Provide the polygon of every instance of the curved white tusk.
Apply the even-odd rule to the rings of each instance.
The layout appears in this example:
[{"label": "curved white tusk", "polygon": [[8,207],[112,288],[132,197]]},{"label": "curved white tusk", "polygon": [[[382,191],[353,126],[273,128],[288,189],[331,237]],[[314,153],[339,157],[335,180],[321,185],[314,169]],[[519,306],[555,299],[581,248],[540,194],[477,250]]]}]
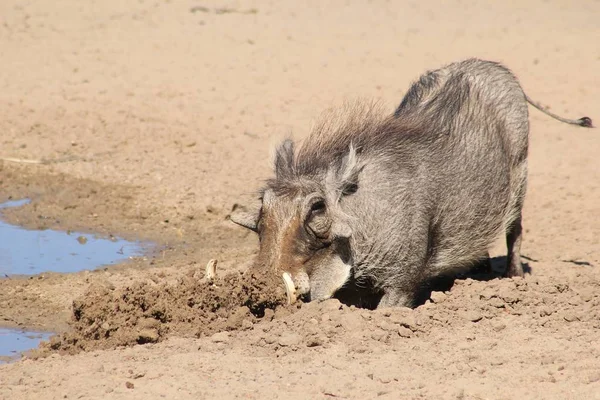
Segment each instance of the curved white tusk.
[{"label": "curved white tusk", "polygon": [[282,276],[285,286],[287,296],[287,300],[288,304],[293,304],[297,299],[297,295],[295,285],[292,279],[290,274],[288,272],[284,272]]},{"label": "curved white tusk", "polygon": [[218,262],[216,259],[212,259],[207,263],[205,273],[205,279],[210,282],[211,282],[215,279],[216,275],[216,267]]}]

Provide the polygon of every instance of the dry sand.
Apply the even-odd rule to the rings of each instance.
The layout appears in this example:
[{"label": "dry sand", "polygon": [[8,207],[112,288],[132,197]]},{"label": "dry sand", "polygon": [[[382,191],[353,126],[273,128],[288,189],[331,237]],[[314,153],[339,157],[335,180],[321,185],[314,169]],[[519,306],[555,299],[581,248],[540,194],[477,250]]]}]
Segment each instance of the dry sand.
[{"label": "dry sand", "polygon": [[[525,233],[522,251],[532,272],[523,279],[459,279],[446,294],[435,292],[430,303],[418,308],[372,311],[349,308],[334,300],[278,309],[263,316],[228,305],[210,321],[185,314],[185,297],[204,296],[194,285],[208,259],[218,258],[220,274],[244,272],[257,248],[257,238],[225,220],[233,204],[245,200],[270,173],[268,156],[271,145],[287,134],[301,139],[322,111],[358,97],[379,99],[392,111],[413,79],[426,70],[472,56],[504,62],[516,73],[529,96],[568,118],[587,115],[600,124],[600,3],[596,1],[512,1],[476,4],[455,0],[447,2],[325,2],[53,1],[0,1],[0,157],[40,162],[0,161],[0,199],[31,197],[32,204],[5,212],[7,220],[28,226],[84,230],[158,242],[158,251],[124,265],[68,275],[54,274],[0,280],[0,325],[52,330],[84,329],[72,319],[87,303],[103,306],[128,304],[135,321],[113,312],[91,332],[105,334],[120,323],[134,333],[104,347],[63,348],[67,353],[0,366],[0,399],[114,399],[285,398],[600,399],[600,137],[597,130],[569,127],[531,109],[530,179],[524,214]],[[140,301],[164,304],[163,311],[179,315],[168,324],[150,322]],[[493,267],[501,268],[504,249],[499,240]],[[123,293],[144,294],[133,301],[123,301]],[[114,348],[134,341],[148,344]]]}]

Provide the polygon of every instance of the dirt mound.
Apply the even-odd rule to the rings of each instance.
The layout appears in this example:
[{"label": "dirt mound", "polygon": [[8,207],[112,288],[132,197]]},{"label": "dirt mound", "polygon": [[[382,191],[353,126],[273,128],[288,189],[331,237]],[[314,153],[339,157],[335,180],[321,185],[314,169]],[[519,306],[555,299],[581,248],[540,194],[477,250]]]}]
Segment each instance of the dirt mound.
[{"label": "dirt mound", "polygon": [[[238,343],[247,343],[267,351],[294,351],[299,347],[319,347],[344,342],[360,352],[362,343],[389,345],[411,338],[428,336],[437,332],[471,330],[476,324],[483,331],[500,331],[522,314],[530,316],[520,322],[532,329],[551,329],[560,324],[576,322],[592,329],[597,329],[600,282],[584,274],[572,277],[573,281],[553,282],[537,277],[498,279],[492,276],[481,279],[457,279],[448,291],[432,292],[425,304],[415,309],[395,308],[372,310],[348,306],[335,299],[287,306],[285,293],[281,280],[271,274],[245,273],[231,273],[210,283],[204,280],[203,274],[191,270],[175,282],[160,284],[157,276],[117,290],[106,285],[96,285],[74,302],[71,329],[43,344],[32,357],[45,356],[54,352],[67,353],[159,342],[171,336],[200,338],[209,336],[218,344],[222,335],[238,337]],[[579,289],[573,290],[570,283]]]},{"label": "dirt mound", "polygon": [[301,347],[327,347],[342,343],[358,353],[403,345],[407,339],[440,337],[445,338],[452,333],[456,335],[495,335],[513,324],[515,329],[549,332],[566,324],[571,324],[571,330],[594,330],[600,328],[598,306],[600,306],[599,281],[585,274],[577,274],[568,281],[558,282],[531,276],[526,278],[478,280],[469,278],[456,280],[451,289],[445,292],[432,292],[431,297],[425,304],[414,309],[400,307],[371,310],[346,306],[335,299],[304,304],[292,315],[284,315],[285,309],[278,310],[276,318],[269,314],[267,323],[256,324],[252,330],[230,333],[236,337],[235,343],[248,343],[257,348],[262,348],[267,352],[297,351]]},{"label": "dirt mound", "polygon": [[74,301],[71,328],[68,332],[52,337],[50,341],[42,344],[36,355],[41,356],[56,352],[72,354],[84,350],[108,349],[123,346],[159,342],[173,335],[185,337],[202,337],[217,332],[251,327],[259,319],[265,315],[265,311],[285,307],[286,297],[282,282],[271,274],[251,273],[231,273],[208,283],[202,274],[191,271],[188,275],[180,278],[174,283],[159,283],[159,276],[117,290],[107,285],[97,285],[92,287],[80,298]]}]

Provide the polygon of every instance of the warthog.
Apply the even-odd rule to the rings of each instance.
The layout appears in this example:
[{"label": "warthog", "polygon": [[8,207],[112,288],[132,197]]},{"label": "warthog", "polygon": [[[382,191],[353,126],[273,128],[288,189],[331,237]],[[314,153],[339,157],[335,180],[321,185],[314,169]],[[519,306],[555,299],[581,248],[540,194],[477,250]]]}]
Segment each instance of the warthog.
[{"label": "warthog", "polygon": [[235,207],[230,217],[232,221],[258,233],[261,247],[255,263],[284,275],[293,302],[295,294],[313,300],[330,298],[351,281],[358,287],[368,287],[382,295],[377,306],[414,306],[417,293],[431,278],[463,272],[488,256],[488,248],[504,229],[508,249],[506,277],[523,276],[520,251],[522,233],[521,212],[526,191],[528,140],[528,103],[560,121],[591,128],[591,119],[567,120],[544,110],[526,96],[514,75],[506,67],[494,62],[470,59],[428,72],[412,85],[393,115],[385,115],[372,105],[348,107],[342,115],[328,117],[316,127],[297,150],[292,140],[286,140],[277,148],[274,161],[275,177],[267,182],[255,207]]}]

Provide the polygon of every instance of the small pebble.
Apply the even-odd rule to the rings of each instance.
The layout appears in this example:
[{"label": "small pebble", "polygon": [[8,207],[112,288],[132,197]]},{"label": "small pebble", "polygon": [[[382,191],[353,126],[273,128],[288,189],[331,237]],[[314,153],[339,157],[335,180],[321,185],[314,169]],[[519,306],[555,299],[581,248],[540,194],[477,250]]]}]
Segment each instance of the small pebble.
[{"label": "small pebble", "polygon": [[402,326],[401,325],[398,329],[398,334],[402,337],[406,338],[410,338],[413,334],[413,333],[409,328]]},{"label": "small pebble", "polygon": [[303,338],[299,335],[294,333],[289,333],[291,334],[285,334],[280,337],[278,341],[278,344],[283,347],[295,346],[301,343],[302,339]]},{"label": "small pebble", "polygon": [[386,336],[386,332],[380,329],[376,329],[371,335],[371,338],[378,341],[382,341]]},{"label": "small pebble", "polygon": [[413,312],[408,313],[403,315],[401,314],[393,314],[391,318],[392,322],[408,328],[411,330],[416,330],[417,324],[416,319]]},{"label": "small pebble", "polygon": [[594,298],[595,294],[593,290],[591,289],[584,289],[579,292],[579,295],[582,301],[587,302],[591,301]]},{"label": "small pebble", "polygon": [[579,319],[576,314],[572,311],[566,311],[565,313],[564,311],[563,318],[568,322],[573,322],[579,320]]},{"label": "small pebble", "polygon": [[507,288],[504,288],[506,289],[500,291],[499,296],[501,298],[506,302],[510,304],[518,302],[519,300],[518,296],[511,290]]},{"label": "small pebble", "polygon": [[314,336],[314,337],[309,338],[306,343],[306,346],[309,347],[317,347],[323,345],[324,341],[321,337],[318,336]]},{"label": "small pebble", "polygon": [[497,332],[504,330],[506,328],[506,324],[504,322],[495,320],[491,322],[492,328],[492,329]]},{"label": "small pebble", "polygon": [[386,331],[396,330],[396,326],[385,321],[381,321],[376,325],[380,328]]},{"label": "small pebble", "polygon": [[487,300],[489,300],[496,297],[496,292],[493,288],[487,287],[480,293],[480,298]]},{"label": "small pebble", "polygon": [[266,321],[271,321],[273,318],[275,314],[275,313],[272,309],[266,308],[268,309],[265,309],[263,318],[262,319]]},{"label": "small pebble", "polygon": [[142,342],[146,342],[154,343],[158,341],[159,339],[159,335],[157,331],[153,329],[142,329],[139,333],[139,338]]},{"label": "small pebble", "polygon": [[242,322],[241,327],[242,325],[242,329],[247,330],[252,329],[254,325],[252,321],[248,319],[244,319]]},{"label": "small pebble", "polygon": [[588,383],[592,383],[600,381],[600,371],[598,371],[591,373],[588,377]]},{"label": "small pebble", "polygon": [[490,306],[497,308],[501,308],[505,307],[505,302],[499,298],[497,297],[492,297],[488,302]]},{"label": "small pebble", "polygon": [[277,337],[273,335],[269,335],[264,338],[264,339],[267,344],[272,344],[276,342],[277,342]]},{"label": "small pebble", "polygon": [[551,315],[553,312],[553,310],[549,307],[542,307],[539,312],[539,315],[542,317]]},{"label": "small pebble", "polygon": [[229,340],[229,333],[225,331],[221,332],[219,332],[212,335],[211,337],[211,341],[215,343],[227,343]]},{"label": "small pebble", "polygon": [[437,291],[433,291],[430,296],[432,302],[438,304],[443,302],[447,299],[447,295],[445,293]]},{"label": "small pebble", "polygon": [[481,313],[475,310],[470,310],[464,313],[465,320],[466,319],[470,321],[475,322],[481,321],[480,320],[484,317],[482,317]]}]

